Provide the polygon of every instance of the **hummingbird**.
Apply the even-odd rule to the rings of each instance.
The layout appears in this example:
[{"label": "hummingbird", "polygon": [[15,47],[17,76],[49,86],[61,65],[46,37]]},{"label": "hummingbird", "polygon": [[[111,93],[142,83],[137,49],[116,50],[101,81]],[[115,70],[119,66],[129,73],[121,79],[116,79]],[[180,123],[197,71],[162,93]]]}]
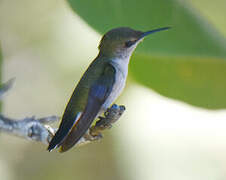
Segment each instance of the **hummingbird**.
[{"label": "hummingbird", "polygon": [[132,54],[138,44],[148,35],[157,32],[169,29],[169,27],[164,27],[144,32],[132,29],[128,27],[118,27],[120,28],[115,28],[107,32],[102,38],[98,47],[99,53],[82,76],[73,93],[65,109],[59,128],[49,143],[48,150],[51,151],[52,149],[60,147],[60,152],[64,152],[72,148],[87,131],[95,119],[107,110],[118,97],[121,93],[125,86],[128,72],[128,65]]}]

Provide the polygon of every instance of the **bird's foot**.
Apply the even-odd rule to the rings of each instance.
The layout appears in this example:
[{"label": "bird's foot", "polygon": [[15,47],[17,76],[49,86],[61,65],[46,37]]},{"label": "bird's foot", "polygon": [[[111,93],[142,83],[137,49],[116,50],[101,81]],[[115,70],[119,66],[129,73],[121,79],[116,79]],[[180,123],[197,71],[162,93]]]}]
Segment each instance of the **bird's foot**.
[{"label": "bird's foot", "polygon": [[124,112],[126,108],[122,105],[118,106],[120,105],[113,104],[110,108],[109,107],[105,113],[104,112],[104,117],[99,117],[99,119],[96,123],[95,125],[90,128],[90,135],[95,137],[96,136],[101,136],[101,131],[111,128],[113,123],[115,123],[121,116]]},{"label": "bird's foot", "polygon": [[113,123],[115,123],[121,116],[125,110],[125,106],[121,105],[119,106],[115,104],[113,104],[110,108],[109,107],[105,113],[104,112],[104,117],[102,117],[100,116],[98,121],[97,121],[95,126],[102,127],[106,129],[107,128],[111,128]]}]

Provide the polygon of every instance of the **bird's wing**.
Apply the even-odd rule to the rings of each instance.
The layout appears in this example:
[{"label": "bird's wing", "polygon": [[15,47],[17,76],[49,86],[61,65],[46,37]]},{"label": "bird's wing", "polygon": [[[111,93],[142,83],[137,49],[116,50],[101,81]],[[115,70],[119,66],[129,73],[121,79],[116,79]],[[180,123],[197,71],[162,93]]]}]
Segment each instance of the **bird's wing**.
[{"label": "bird's wing", "polygon": [[86,132],[99,112],[102,106],[110,94],[112,90],[112,88],[115,82],[115,75],[116,71],[114,67],[110,64],[107,64],[103,70],[103,71],[97,79],[92,85],[89,91],[88,96],[88,97],[85,109],[81,114],[77,120],[72,124],[69,124],[68,127],[70,127],[70,131],[68,131],[69,133],[65,135],[66,137],[62,139],[62,142],[58,143],[57,147],[58,146],[62,146],[61,147],[60,151],[62,152],[66,151],[76,144],[79,140]]}]

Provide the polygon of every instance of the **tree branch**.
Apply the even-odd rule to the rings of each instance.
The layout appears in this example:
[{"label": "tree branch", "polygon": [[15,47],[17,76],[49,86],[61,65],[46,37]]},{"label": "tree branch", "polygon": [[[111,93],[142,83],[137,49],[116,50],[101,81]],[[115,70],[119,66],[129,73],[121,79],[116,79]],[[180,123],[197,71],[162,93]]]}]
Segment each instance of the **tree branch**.
[{"label": "tree branch", "polygon": [[[21,120],[11,119],[2,115],[0,115],[0,131],[3,132],[24,138],[30,140],[38,141],[45,144],[48,144],[54,135],[56,131],[56,129],[51,127],[52,126],[46,125],[57,121],[61,118],[56,116],[52,116],[40,118],[35,118],[35,116],[22,119]],[[86,144],[100,139],[103,137],[101,133],[103,130],[111,128],[113,123],[115,123],[121,116],[125,110],[125,107],[114,104],[104,113],[104,117],[99,117],[99,120],[95,123],[97,124],[93,125],[79,141],[77,144],[78,145]],[[12,87],[14,80],[15,79],[12,79],[7,82],[1,85],[0,88],[0,99],[2,99],[3,95]]]},{"label": "tree branch", "polygon": [[55,116],[53,116],[37,119],[35,117],[25,118],[21,120],[16,120],[5,117],[2,115],[0,115],[0,129],[3,133],[4,132],[17,136],[25,138],[31,140],[39,141],[45,144],[48,144],[54,133],[55,132],[54,129],[47,125],[44,124],[47,123],[53,122],[59,120],[59,117]]}]

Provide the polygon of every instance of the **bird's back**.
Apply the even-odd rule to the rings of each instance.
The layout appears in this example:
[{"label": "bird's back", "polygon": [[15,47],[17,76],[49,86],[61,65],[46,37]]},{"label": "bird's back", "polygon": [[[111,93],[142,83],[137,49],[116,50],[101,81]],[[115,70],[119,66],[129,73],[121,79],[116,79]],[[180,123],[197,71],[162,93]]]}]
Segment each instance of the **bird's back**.
[{"label": "bird's back", "polygon": [[95,82],[102,72],[103,67],[105,66],[106,62],[98,57],[90,64],[90,65],[86,71],[83,75],[76,87],[65,109],[62,119],[61,123],[58,130],[55,135],[51,141],[49,145],[48,150],[51,150],[62,145],[67,138],[68,134],[69,134],[71,129],[75,123],[76,119],[80,113],[81,114],[84,111],[87,103],[89,90],[93,83]]}]

